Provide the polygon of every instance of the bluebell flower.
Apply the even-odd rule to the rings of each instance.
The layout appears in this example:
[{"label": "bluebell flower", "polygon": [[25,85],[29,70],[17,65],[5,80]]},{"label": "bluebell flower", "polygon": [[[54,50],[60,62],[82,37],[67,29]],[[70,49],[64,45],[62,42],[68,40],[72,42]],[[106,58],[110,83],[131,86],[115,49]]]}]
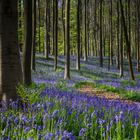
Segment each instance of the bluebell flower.
[{"label": "bluebell flower", "polygon": [[39,131],[43,129],[43,127],[41,126],[37,126],[37,130],[39,130]]},{"label": "bluebell flower", "polygon": [[137,128],[139,125],[139,123],[135,122],[136,123],[132,123],[132,127],[133,126]]},{"label": "bluebell flower", "polygon": [[119,116],[115,115],[115,119],[117,123],[119,120]]},{"label": "bluebell flower", "polygon": [[41,134],[39,132],[38,136],[38,140],[41,140]]},{"label": "bluebell flower", "polygon": [[51,139],[55,136],[54,135],[53,133],[48,133],[44,136],[44,140],[53,140]]},{"label": "bluebell flower", "polygon": [[85,132],[86,132],[86,128],[82,128],[79,132],[79,136],[84,136]]},{"label": "bluebell flower", "polygon": [[35,140],[31,137],[30,137],[26,140]]},{"label": "bluebell flower", "polygon": [[54,110],[53,114],[51,115],[54,117],[56,117],[59,111],[60,110]]},{"label": "bluebell flower", "polygon": [[31,128],[30,127],[26,127],[24,130],[24,133],[28,133],[26,132],[30,131]]},{"label": "bluebell flower", "polygon": [[17,116],[14,120],[14,124],[17,125],[19,121],[18,117]]}]

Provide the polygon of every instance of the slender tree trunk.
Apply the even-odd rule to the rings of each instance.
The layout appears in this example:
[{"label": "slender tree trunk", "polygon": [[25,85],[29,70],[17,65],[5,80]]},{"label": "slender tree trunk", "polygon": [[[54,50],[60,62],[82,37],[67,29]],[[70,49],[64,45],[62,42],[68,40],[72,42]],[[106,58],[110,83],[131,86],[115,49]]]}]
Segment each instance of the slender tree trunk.
[{"label": "slender tree trunk", "polygon": [[90,51],[91,53],[90,48],[90,26],[89,28],[90,24],[90,8],[89,4],[90,4],[89,0],[87,0],[87,5],[86,3],[87,7],[87,11],[86,9],[87,13],[87,35],[86,33],[87,39],[87,56],[90,56]]},{"label": "slender tree trunk", "polygon": [[24,48],[23,61],[23,72],[24,84],[29,85],[30,85],[32,81],[31,74],[31,61],[32,45],[32,0],[25,0],[24,6],[25,20],[25,44]]},{"label": "slender tree trunk", "polygon": [[57,70],[57,62],[58,48],[58,0],[55,0],[55,38],[54,36],[55,40],[54,53],[55,57],[54,58],[54,70]]},{"label": "slender tree trunk", "polygon": [[55,20],[56,22],[55,17],[55,13],[56,15],[55,10],[55,0],[53,0],[53,47],[52,50],[53,48],[52,53],[53,56],[55,52],[54,53],[55,49]]},{"label": "slender tree trunk", "polygon": [[47,24],[48,28],[48,30],[47,28],[48,32],[48,58],[51,50],[51,1],[48,0],[48,15],[47,13],[48,17],[48,26]]},{"label": "slender tree trunk", "polygon": [[40,26],[41,22],[40,11],[41,7],[40,6],[40,0],[38,0],[38,29],[39,41],[38,40],[39,53],[41,53],[41,40],[40,37],[41,39],[40,34]]},{"label": "slender tree trunk", "polygon": [[124,60],[123,55],[124,57],[123,53],[124,49],[123,48],[124,44],[122,43],[124,42],[123,39],[123,26],[122,19],[121,17],[120,24],[121,28],[120,33],[120,53],[119,51],[120,55],[120,67],[119,65],[120,71],[120,77],[122,78],[124,74],[123,69],[123,58]]},{"label": "slender tree trunk", "polygon": [[110,0],[110,65],[113,65],[113,47],[112,49],[113,45],[113,38],[112,40],[113,36],[112,38],[113,34],[112,31],[113,33],[112,29],[113,31],[112,26],[112,0]]},{"label": "slender tree trunk", "polygon": [[100,67],[103,67],[103,53],[102,46],[103,48],[102,43],[102,2],[104,1],[100,0],[100,54],[99,52],[100,56]]},{"label": "slender tree trunk", "polygon": [[50,33],[49,32],[49,0],[46,0],[45,14],[46,19],[45,23],[46,27],[45,25],[46,29],[44,30],[46,30],[45,35],[45,56],[47,60],[49,57],[49,38],[48,38]]},{"label": "slender tree trunk", "polygon": [[35,61],[36,47],[36,0],[34,0],[34,4],[33,9],[34,13],[33,18],[33,40],[32,53],[32,70],[35,70]]},{"label": "slender tree trunk", "polygon": [[64,79],[70,79],[70,0],[66,0],[65,11],[65,48],[66,52],[65,61],[65,70]]},{"label": "slender tree trunk", "polygon": [[117,67],[119,70],[120,62],[120,38],[119,40],[120,32],[120,14],[119,1],[117,1],[117,17],[118,15],[117,22]]},{"label": "slender tree trunk", "polygon": [[78,0],[77,5],[77,56],[76,69],[79,70],[80,70],[80,12],[81,0]]},{"label": "slender tree trunk", "polygon": [[128,37],[130,45],[130,52],[132,52],[131,49],[131,13],[130,9],[131,11],[130,6],[130,0],[128,0],[128,34],[129,36]]},{"label": "slender tree trunk", "polygon": [[96,10],[97,6],[96,8],[97,2],[97,0],[95,0],[94,5],[95,3],[94,10],[94,22],[95,20],[94,27],[94,41],[95,43],[94,44],[95,48],[94,46],[95,49],[94,54],[95,52],[95,56],[97,56],[97,39],[96,41],[97,33],[97,22],[96,24],[97,20],[97,17],[96,19],[97,13],[96,15]]},{"label": "slender tree trunk", "polygon": [[19,0],[18,5],[18,30],[19,28],[18,37],[18,42],[21,53],[22,51],[22,45],[23,47],[22,38],[23,34],[22,29],[22,15],[23,17],[22,12],[22,4],[21,0]]},{"label": "slender tree trunk", "polygon": [[46,26],[44,27],[46,27],[45,38],[45,56],[47,60],[49,58],[50,48],[50,1],[48,0],[46,0],[46,7],[45,11],[46,15],[46,23],[45,21]]},{"label": "slender tree trunk", "polygon": [[135,80],[134,76],[132,63],[131,56],[131,48],[129,38],[127,33],[127,29],[125,21],[124,13],[123,8],[122,0],[120,0],[121,11],[122,19],[123,26],[124,30],[124,34],[126,42],[127,49],[127,53],[129,64],[130,78],[131,80]]},{"label": "slender tree trunk", "polygon": [[65,0],[62,0],[62,18],[63,32],[63,39],[64,53],[64,57],[65,55],[65,18],[64,20],[65,16],[65,13],[64,15],[65,9]]},{"label": "slender tree trunk", "polygon": [[140,23],[140,6],[139,8],[140,4],[140,1],[138,0],[137,0],[136,4],[137,4],[136,8],[137,6],[137,12],[136,10],[137,14],[137,21],[136,28],[137,32],[136,30],[137,34],[137,45],[136,43],[137,47],[137,70],[139,73],[140,69],[140,44],[139,40],[140,36],[140,31],[139,27]]},{"label": "slender tree trunk", "polygon": [[14,99],[15,100],[17,99],[16,88],[19,82],[22,82],[22,73],[21,66],[20,55],[18,45],[18,38],[17,34],[18,26],[18,1],[16,0],[13,1],[9,0],[0,0],[0,101],[2,101],[6,102],[10,99]]},{"label": "slender tree trunk", "polygon": [[85,19],[84,28],[84,61],[87,61],[87,0],[84,0],[85,3],[84,4],[85,9],[84,14],[84,21]]}]

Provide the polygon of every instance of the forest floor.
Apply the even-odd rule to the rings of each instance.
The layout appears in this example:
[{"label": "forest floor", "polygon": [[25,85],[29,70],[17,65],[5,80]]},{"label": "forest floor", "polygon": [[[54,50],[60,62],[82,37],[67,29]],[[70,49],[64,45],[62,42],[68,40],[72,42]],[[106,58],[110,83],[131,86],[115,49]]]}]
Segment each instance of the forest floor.
[{"label": "forest floor", "polygon": [[54,71],[53,66],[54,65],[53,60],[53,56],[52,58],[51,56],[49,60],[47,60],[40,55],[38,55],[37,58],[37,69],[35,73],[34,71],[33,78],[34,76],[34,81],[38,83],[46,83],[47,87],[49,85],[53,85],[59,89],[60,90],[65,90],[63,91],[72,90],[78,91],[81,93],[87,94],[91,96],[96,96],[106,98],[110,100],[121,100],[124,102],[132,103],[132,101],[135,102],[140,102],[140,76],[138,72],[136,71],[135,62],[133,62],[134,66],[135,77],[135,81],[130,81],[129,78],[129,74],[127,60],[124,64],[124,77],[120,78],[119,74],[119,70],[116,67],[114,61],[114,65],[108,71],[107,62],[107,58],[104,59],[104,64],[103,68],[99,68],[99,62],[98,58],[88,58],[88,62],[84,62],[82,58],[81,61],[81,68],[78,72],[75,68],[76,60],[74,57],[71,57],[71,79],[69,80],[65,80],[63,79],[64,75],[64,57],[60,56],[58,58],[58,67],[57,71]]},{"label": "forest floor", "polygon": [[99,68],[99,62],[98,58],[88,58],[88,62],[84,62],[81,58],[81,67],[80,71],[75,70],[76,59],[71,56],[71,76],[70,80],[64,80],[64,57],[58,57],[58,67],[56,71],[54,71],[54,62],[52,56],[48,61],[41,55],[37,55],[36,64],[36,70],[32,73],[33,80],[36,84],[32,84],[28,87],[21,85],[17,88],[19,95],[25,104],[20,107],[18,101],[12,102],[11,100],[8,108],[1,108],[0,112],[0,136],[2,140],[9,139],[13,140],[19,138],[17,139],[52,140],[56,139],[83,140],[107,140],[111,139],[114,140],[119,139],[123,140],[128,139],[140,139],[140,116],[140,75],[135,70],[135,81],[130,81],[128,71],[127,62],[125,62],[124,78],[119,78],[119,70],[112,66],[110,70],[107,69],[107,58],[105,59],[103,68]]}]

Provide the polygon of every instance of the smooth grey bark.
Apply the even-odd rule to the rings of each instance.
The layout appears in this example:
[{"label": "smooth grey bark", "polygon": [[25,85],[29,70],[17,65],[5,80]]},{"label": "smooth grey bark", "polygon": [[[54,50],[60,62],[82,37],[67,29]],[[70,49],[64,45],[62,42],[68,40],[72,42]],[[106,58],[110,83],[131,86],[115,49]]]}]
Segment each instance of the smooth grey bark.
[{"label": "smooth grey bark", "polygon": [[22,74],[20,56],[18,44],[17,30],[18,28],[18,5],[17,7],[18,1],[16,0],[13,1],[9,0],[0,0],[0,101],[6,101],[6,102],[10,99],[14,99],[14,101],[17,97],[16,90],[16,88],[19,82],[22,82]]},{"label": "smooth grey bark", "polygon": [[54,26],[55,30],[54,35],[54,40],[55,44],[54,45],[54,69],[56,72],[57,68],[57,63],[58,59],[57,61],[58,57],[57,59],[58,55],[58,0],[55,0],[55,28]]},{"label": "smooth grey bark", "polygon": [[50,25],[49,21],[50,11],[50,4],[49,0],[46,0],[45,14],[46,19],[45,22],[45,29],[46,27],[45,31],[46,29],[45,36],[45,56],[47,60],[49,57],[49,50],[50,52],[49,47],[50,49],[49,43],[50,39],[49,41],[50,33],[50,26],[48,25]]},{"label": "smooth grey bark", "polygon": [[84,14],[84,21],[85,19],[84,28],[84,61],[87,61],[87,0],[84,0],[84,11],[85,9]]},{"label": "smooth grey bark", "polygon": [[33,16],[33,40],[32,53],[32,70],[35,70],[35,61],[36,47],[36,0],[34,0],[33,3],[34,4],[33,9],[33,13],[34,11]]},{"label": "smooth grey bark", "polygon": [[41,19],[41,12],[40,14],[41,10],[40,12],[41,9],[40,4],[40,0],[38,0],[38,34],[39,40],[38,41],[39,53],[41,53],[41,37],[40,33]]},{"label": "smooth grey bark", "polygon": [[117,17],[118,15],[117,20],[117,67],[119,70],[120,64],[120,50],[119,52],[120,48],[120,38],[119,40],[120,36],[120,14],[119,1],[117,1]]},{"label": "smooth grey bark", "polygon": [[65,52],[66,50],[65,59],[65,68],[64,79],[70,79],[70,0],[66,0],[65,11]]},{"label": "smooth grey bark", "polygon": [[64,57],[65,55],[65,13],[64,15],[65,9],[65,0],[62,0],[62,19],[63,33],[63,38],[64,52]]},{"label": "smooth grey bark", "polygon": [[124,48],[123,50],[124,46],[123,48],[124,44],[123,41],[124,43],[123,35],[123,31],[122,18],[120,20],[120,29],[121,27],[120,32],[120,47],[119,51],[120,55],[120,67],[119,65],[120,73],[120,74],[121,79],[124,75],[124,71],[123,68],[124,70],[123,66],[123,62],[124,64],[123,59],[124,59],[123,54]]},{"label": "smooth grey bark", "polygon": [[102,37],[102,6],[103,0],[100,0],[100,53],[99,51],[100,59],[100,67],[103,67],[103,50]]},{"label": "smooth grey bark", "polygon": [[52,50],[52,55],[54,55],[55,47],[55,20],[56,22],[55,17],[55,13],[56,15],[55,8],[55,0],[52,1],[53,17],[53,33],[51,34],[53,34],[52,47],[53,47]]},{"label": "smooth grey bark", "polygon": [[138,0],[136,2],[137,12],[136,10],[137,14],[137,19],[136,28],[137,32],[136,30],[137,34],[137,39],[136,44],[137,42],[136,46],[137,44],[137,71],[140,72],[140,41],[139,43],[140,32],[139,28],[140,22],[140,10],[139,5],[140,7],[140,1]]},{"label": "smooth grey bark", "polygon": [[80,27],[81,29],[80,24],[80,12],[81,0],[78,0],[77,5],[77,54],[76,65],[76,69],[79,70],[80,70],[80,44],[81,46],[80,39]]},{"label": "smooth grey bark", "polygon": [[113,27],[112,22],[112,0],[110,0],[110,66],[114,65],[113,64],[113,30],[112,25]]},{"label": "smooth grey bark", "polygon": [[97,7],[97,0],[95,0],[94,3],[94,47],[95,45],[94,49],[95,47],[94,55],[97,56],[97,46],[96,48],[97,44],[97,13],[96,15]]}]

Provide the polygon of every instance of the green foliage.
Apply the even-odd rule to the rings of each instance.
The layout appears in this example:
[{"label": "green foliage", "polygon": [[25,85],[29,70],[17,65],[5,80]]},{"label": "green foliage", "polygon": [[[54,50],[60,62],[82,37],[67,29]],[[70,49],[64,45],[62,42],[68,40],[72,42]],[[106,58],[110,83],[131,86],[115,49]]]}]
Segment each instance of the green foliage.
[{"label": "green foliage", "polygon": [[[40,46],[42,52],[44,49],[45,33],[45,31],[43,26],[41,26],[40,29]],[[39,28],[38,26],[36,30],[37,30],[36,36],[37,50],[38,52],[39,50]]]},{"label": "green foliage", "polygon": [[122,86],[135,86],[136,85],[136,81],[124,80],[122,80],[121,83]]},{"label": "green foliage", "polygon": [[92,74],[92,76],[90,73],[86,73],[81,71],[80,74],[85,77],[90,78],[93,80],[98,80],[101,79],[97,76]]},{"label": "green foliage", "polygon": [[95,87],[95,84],[91,82],[83,81],[80,82],[75,84],[74,87],[78,89],[78,88],[82,88],[84,86],[88,86],[86,85],[93,87]]},{"label": "green foliage", "polygon": [[67,82],[63,80],[59,79],[61,80],[58,80],[56,84],[56,88],[62,91],[67,91],[67,85],[66,87]]},{"label": "green foliage", "polygon": [[36,102],[40,100],[40,95],[44,88],[45,88],[45,84],[35,85],[37,84],[32,83],[29,87],[19,84],[17,88],[17,92],[19,96],[24,103],[28,103],[31,104]]},{"label": "green foliage", "polygon": [[126,92],[124,92],[124,94],[125,98],[131,100],[135,101],[140,102],[140,94],[136,92],[128,91]]}]

